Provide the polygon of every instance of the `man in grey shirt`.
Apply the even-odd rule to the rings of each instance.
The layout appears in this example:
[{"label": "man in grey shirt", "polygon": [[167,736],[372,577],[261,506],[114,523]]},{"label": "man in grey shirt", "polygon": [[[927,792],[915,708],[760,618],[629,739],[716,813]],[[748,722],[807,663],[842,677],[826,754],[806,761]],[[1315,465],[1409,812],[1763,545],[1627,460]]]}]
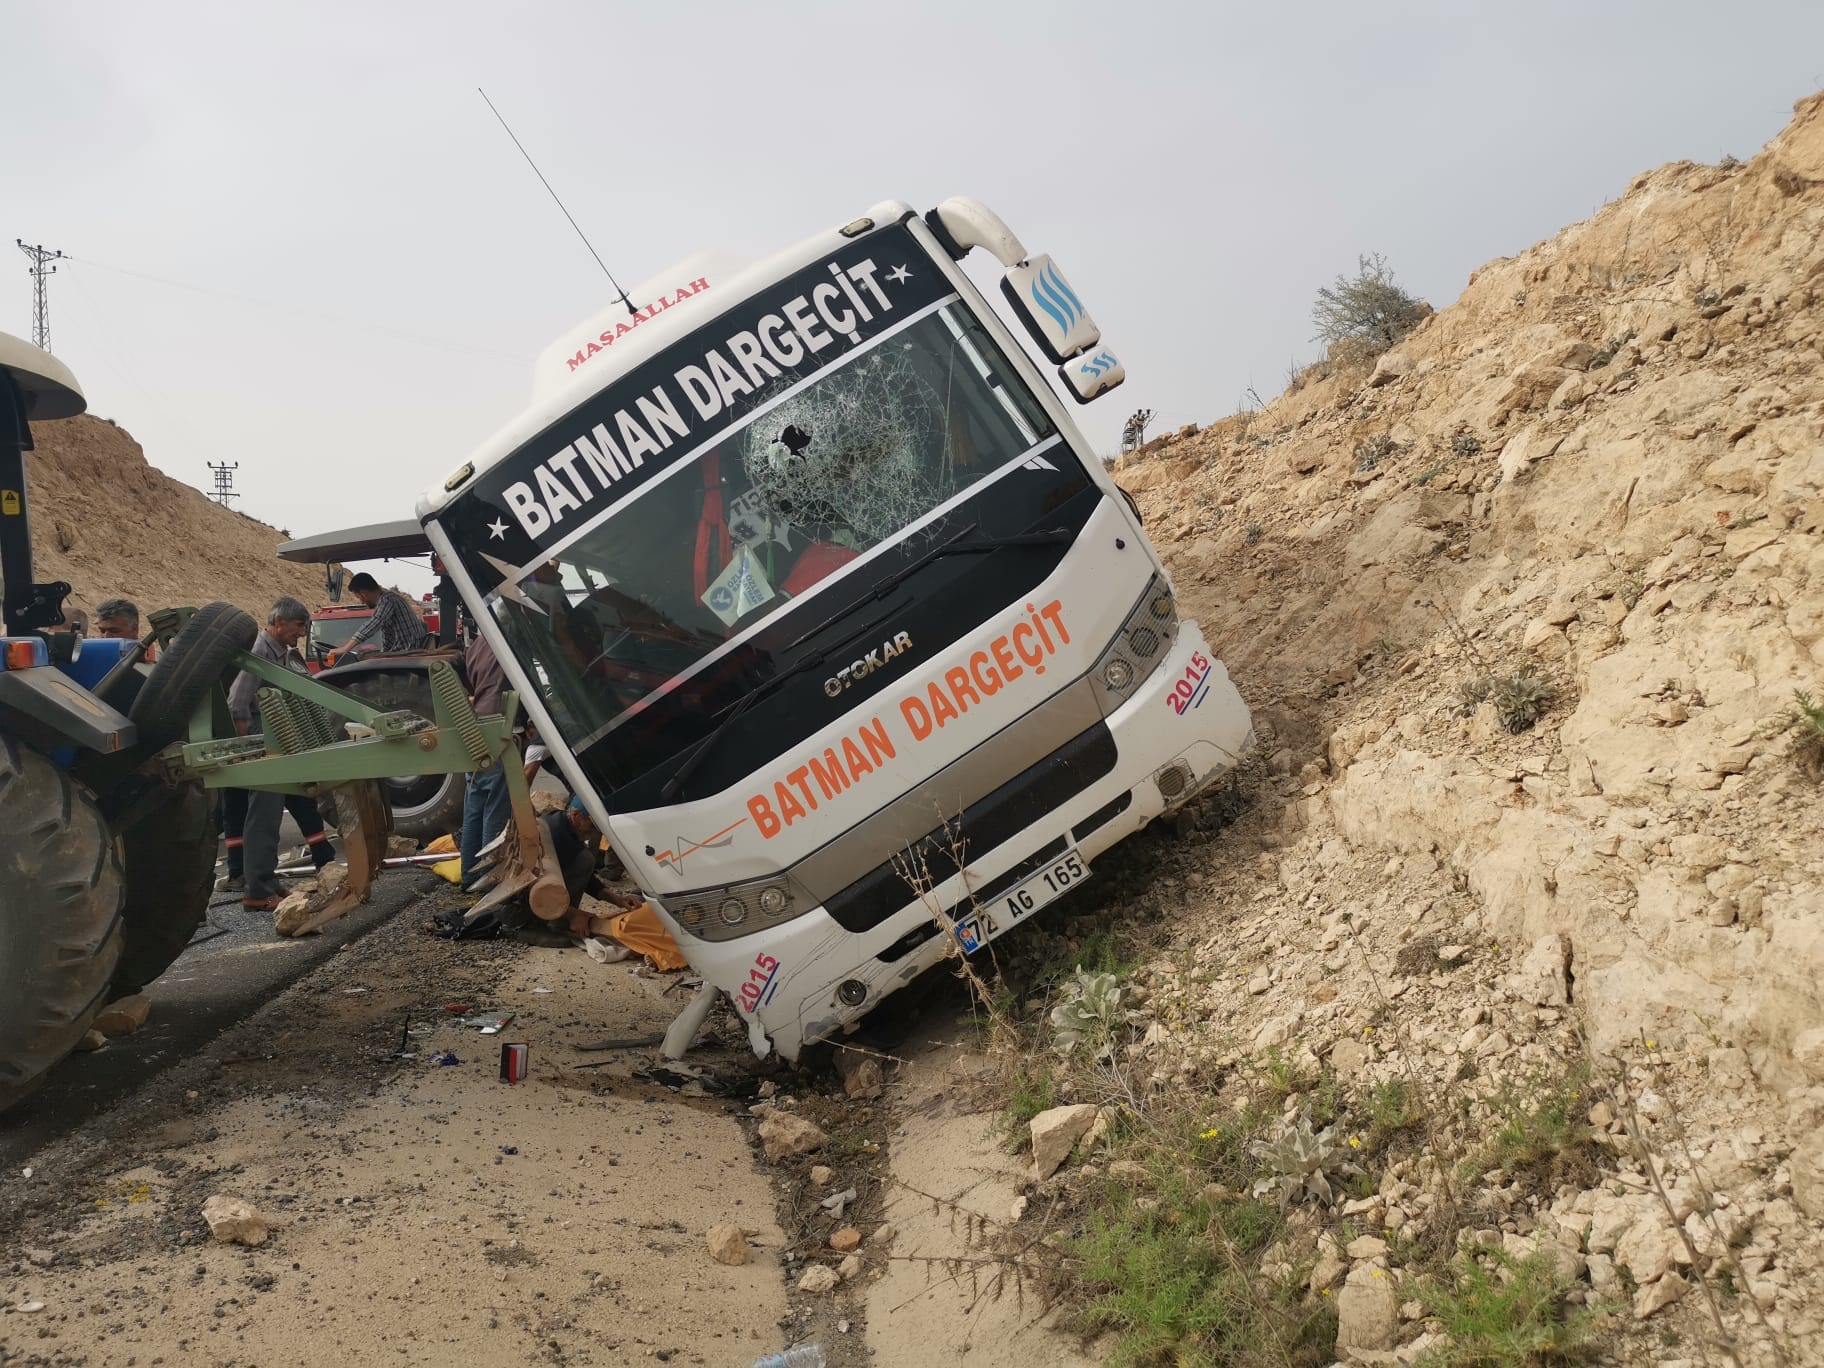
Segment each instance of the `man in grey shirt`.
[{"label": "man in grey shirt", "polygon": [[[281,820],[286,806],[286,794],[250,790],[247,797],[243,834],[244,886],[243,907],[258,910],[274,910],[285,895],[276,875]],[[306,637],[310,624],[309,610],[296,599],[281,596],[271,608],[267,628],[257,636],[250,654],[300,673],[308,673],[292,648]],[[229,707],[239,734],[252,735],[263,732],[256,696],[263,683],[250,672],[242,671],[229,691]]]}]

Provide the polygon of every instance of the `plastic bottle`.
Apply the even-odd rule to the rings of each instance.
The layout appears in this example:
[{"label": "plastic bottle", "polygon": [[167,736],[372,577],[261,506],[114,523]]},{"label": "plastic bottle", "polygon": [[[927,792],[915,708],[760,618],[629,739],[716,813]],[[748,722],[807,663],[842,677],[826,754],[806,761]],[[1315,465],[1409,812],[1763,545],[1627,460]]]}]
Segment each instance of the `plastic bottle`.
[{"label": "plastic bottle", "polygon": [[825,1368],[826,1360],[820,1346],[814,1343],[796,1345],[781,1352],[767,1355],[755,1361],[752,1368]]}]

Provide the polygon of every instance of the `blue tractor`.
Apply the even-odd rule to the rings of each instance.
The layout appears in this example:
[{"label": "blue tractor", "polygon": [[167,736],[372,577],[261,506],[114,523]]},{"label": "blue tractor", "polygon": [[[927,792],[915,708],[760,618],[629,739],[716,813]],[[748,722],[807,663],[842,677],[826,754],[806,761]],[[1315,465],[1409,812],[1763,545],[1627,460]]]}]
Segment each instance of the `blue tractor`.
[{"label": "blue tractor", "polygon": [[162,625],[167,647],[154,665],[143,660],[160,627],[157,613],[145,642],[83,638],[63,629],[69,584],[35,580],[25,468],[34,425],[80,415],[86,400],[70,369],[41,349],[0,333],[0,735],[0,1112],[13,1104],[77,1043],[106,1002],[149,984],[182,952],[206,912],[216,856],[218,827],[210,790],[159,753],[182,737],[257,631],[252,617],[230,604],[213,604]]}]

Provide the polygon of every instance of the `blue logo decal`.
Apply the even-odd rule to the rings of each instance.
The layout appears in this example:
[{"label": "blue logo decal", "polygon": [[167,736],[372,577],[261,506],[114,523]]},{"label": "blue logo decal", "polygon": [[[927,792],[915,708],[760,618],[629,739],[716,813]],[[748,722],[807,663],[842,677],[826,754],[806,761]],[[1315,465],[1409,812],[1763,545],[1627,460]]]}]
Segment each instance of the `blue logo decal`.
[{"label": "blue logo decal", "polygon": [[1097,377],[1103,376],[1119,364],[1116,358],[1109,351],[1104,350],[1081,365],[1080,373]]},{"label": "blue logo decal", "polygon": [[1057,274],[1053,265],[1049,262],[1035,279],[1030,290],[1035,303],[1051,317],[1062,333],[1067,334],[1085,314],[1080,301]]},{"label": "blue logo decal", "polygon": [[974,919],[957,922],[956,929],[957,939],[966,953],[972,953],[983,944],[980,927]]}]

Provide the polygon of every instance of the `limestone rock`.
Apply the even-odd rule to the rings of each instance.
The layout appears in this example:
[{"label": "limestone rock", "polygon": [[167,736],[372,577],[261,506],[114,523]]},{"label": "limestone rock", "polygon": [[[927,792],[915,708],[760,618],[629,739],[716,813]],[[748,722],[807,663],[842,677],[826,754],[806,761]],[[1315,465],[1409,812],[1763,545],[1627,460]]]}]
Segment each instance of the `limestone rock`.
[{"label": "limestone rock", "polygon": [[98,1030],[89,1029],[74,1047],[76,1053],[94,1052],[107,1046],[108,1037]]},{"label": "limestone rock", "polygon": [[810,1169],[809,1176],[810,1182],[815,1186],[821,1187],[826,1185],[833,1179],[833,1170],[827,1165],[815,1165]]},{"label": "limestone rock", "polygon": [[1201,469],[1201,462],[1193,459],[1178,460],[1157,460],[1119,472],[1118,483],[1132,494],[1172,488],[1188,480]]},{"label": "limestone rock", "polygon": [[317,904],[317,895],[315,891],[298,887],[286,895],[273,912],[275,933],[282,935],[295,935],[309,918]]},{"label": "limestone rock", "polygon": [[1400,379],[1407,375],[1413,369],[1413,363],[1405,353],[1398,351],[1387,351],[1379,357],[1367,383],[1371,387],[1381,387]]},{"label": "limestone rock", "polygon": [[828,1241],[830,1248],[840,1253],[851,1253],[860,1246],[862,1239],[861,1233],[853,1227],[844,1227],[832,1233]]},{"label": "limestone rock", "polygon": [[1077,1141],[1086,1134],[1097,1115],[1097,1107],[1092,1104],[1080,1103],[1048,1109],[1033,1117],[1029,1123],[1034,1165],[1034,1177],[1041,1180],[1056,1172],[1071,1152]]},{"label": "limestone rock", "polygon": [[786,1157],[808,1153],[823,1147],[828,1138],[825,1132],[809,1121],[792,1113],[774,1110],[763,1119],[757,1129],[767,1159],[775,1163]]},{"label": "limestone rock", "polygon": [[1338,1320],[1337,1349],[1340,1356],[1359,1351],[1384,1351],[1392,1348],[1399,1324],[1399,1301],[1393,1282],[1386,1270],[1364,1263],[1352,1270],[1336,1299]]},{"label": "limestone rock", "polygon": [[1824,1131],[1814,1130],[1793,1152],[1789,1159],[1793,1198],[1801,1210],[1814,1219],[1824,1220]]},{"label": "limestone rock", "polygon": [[1660,1211],[1654,1199],[1639,1195],[1618,1196],[1604,1191],[1597,1197],[1591,1210],[1591,1223],[1587,1239],[1587,1249],[1593,1253],[1612,1254],[1620,1241],[1635,1224],[1653,1217]]},{"label": "limestone rock", "polygon": [[109,1038],[127,1035],[141,1028],[148,1018],[151,1004],[150,999],[144,994],[136,994],[111,1002],[92,1022],[92,1029]]},{"label": "limestone rock", "polygon": [[740,1227],[732,1225],[717,1225],[709,1228],[706,1235],[707,1248],[712,1259],[719,1263],[734,1266],[744,1265],[748,1260],[748,1251],[745,1233]]},{"label": "limestone rock", "polygon": [[1521,999],[1539,1006],[1558,1007],[1567,1006],[1570,1000],[1567,970],[1570,948],[1562,936],[1553,933],[1539,938],[1530,949],[1516,972],[1510,977],[1509,988]]},{"label": "limestone rock", "polygon": [[219,1243],[236,1243],[249,1246],[261,1246],[268,1237],[268,1226],[264,1219],[249,1202],[223,1194],[217,1194],[206,1200],[202,1209],[202,1214],[209,1227],[213,1239]]},{"label": "limestone rock", "polygon": [[1689,1262],[1689,1255],[1678,1232],[1667,1223],[1662,1211],[1650,1219],[1641,1219],[1620,1237],[1614,1251],[1614,1258],[1617,1265],[1627,1270],[1638,1285],[1643,1286],[1672,1271],[1677,1264]]},{"label": "limestone rock", "polygon": [[838,1266],[838,1275],[844,1281],[849,1281],[860,1275],[864,1266],[861,1257],[857,1254],[851,1253],[844,1258]]},{"label": "limestone rock", "polygon": [[1346,1037],[1337,1042],[1330,1051],[1329,1062],[1339,1077],[1354,1078],[1360,1075],[1374,1058],[1374,1052],[1371,1045],[1351,1037]]},{"label": "limestone rock", "polygon": [[815,1264],[805,1270],[797,1284],[797,1291],[815,1295],[825,1294],[833,1291],[841,1285],[842,1277],[835,1269],[823,1264]]},{"label": "limestone rock", "polygon": [[1677,1272],[1669,1272],[1656,1281],[1640,1288],[1635,1294],[1633,1306],[1636,1319],[1645,1319],[1681,1298],[1691,1290],[1691,1284]]}]

